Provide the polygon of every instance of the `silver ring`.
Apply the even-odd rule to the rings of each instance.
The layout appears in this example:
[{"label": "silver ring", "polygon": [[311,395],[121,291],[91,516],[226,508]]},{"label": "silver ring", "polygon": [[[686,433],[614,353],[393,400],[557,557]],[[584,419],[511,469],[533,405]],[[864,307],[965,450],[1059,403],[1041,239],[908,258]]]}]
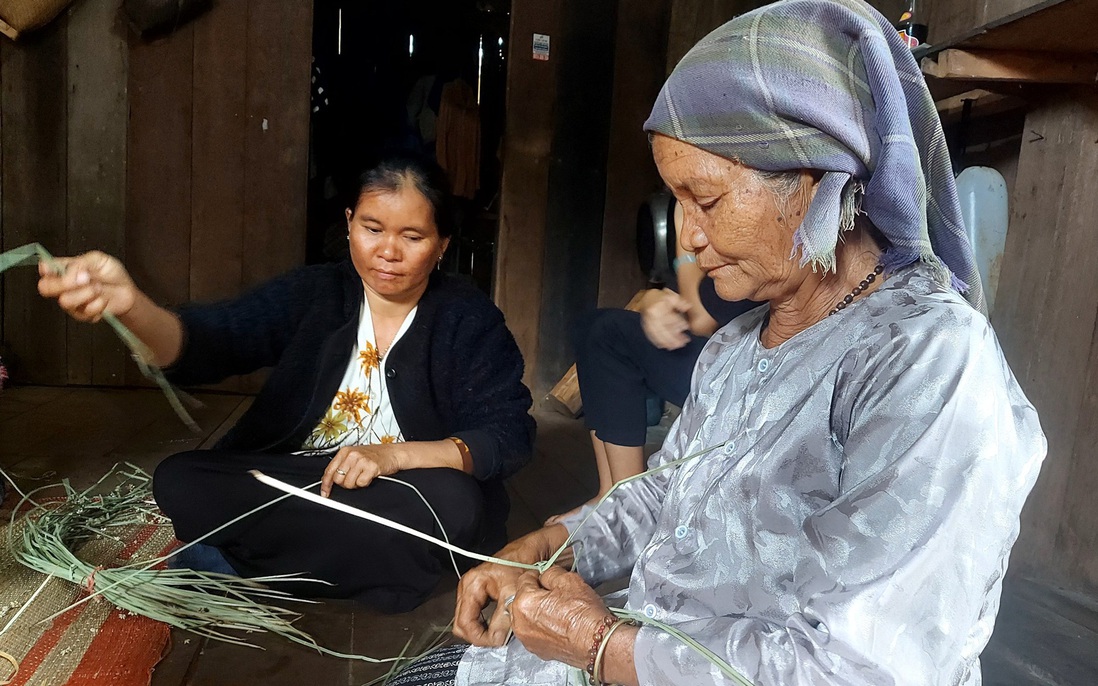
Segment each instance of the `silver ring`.
[{"label": "silver ring", "polygon": [[343,470],[337,468],[336,473],[342,476],[346,476],[347,472]]},{"label": "silver ring", "polygon": [[507,598],[505,599],[503,604],[504,608],[509,610],[510,606],[515,601],[516,594],[512,594]]}]

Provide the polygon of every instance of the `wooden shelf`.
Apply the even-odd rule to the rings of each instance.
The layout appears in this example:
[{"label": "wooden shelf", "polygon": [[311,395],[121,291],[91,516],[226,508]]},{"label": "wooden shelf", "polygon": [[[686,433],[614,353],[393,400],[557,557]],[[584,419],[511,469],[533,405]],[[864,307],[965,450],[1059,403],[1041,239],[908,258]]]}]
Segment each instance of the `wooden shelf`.
[{"label": "wooden shelf", "polygon": [[1051,84],[1098,84],[1098,0],[1042,0],[1031,7],[929,47],[921,62],[927,82],[936,101],[941,102],[975,89],[988,90],[1000,95],[1019,97],[1030,87]]},{"label": "wooden shelf", "polygon": [[952,48],[989,50],[1036,51],[1060,53],[1098,53],[1098,3],[1094,0],[1045,0],[1034,6],[932,47],[931,54]]},{"label": "wooden shelf", "polygon": [[1015,96],[998,94],[982,89],[974,89],[958,95],[940,100],[936,103],[940,119],[944,126],[956,124],[961,120],[967,101],[969,104],[969,117],[976,119],[982,119],[1011,112],[1023,111],[1026,106],[1026,101]]}]

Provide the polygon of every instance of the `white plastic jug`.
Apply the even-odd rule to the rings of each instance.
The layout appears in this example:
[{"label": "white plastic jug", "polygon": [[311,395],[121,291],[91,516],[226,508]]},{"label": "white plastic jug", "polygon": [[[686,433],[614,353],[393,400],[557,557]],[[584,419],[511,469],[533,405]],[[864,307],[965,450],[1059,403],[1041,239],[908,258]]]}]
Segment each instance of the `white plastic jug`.
[{"label": "white plastic jug", "polygon": [[987,167],[976,166],[963,169],[956,181],[963,220],[974,251],[978,268],[983,285],[989,316],[993,311],[994,303],[1006,241],[1009,219],[1009,207],[1007,186],[1004,178],[997,170]]}]

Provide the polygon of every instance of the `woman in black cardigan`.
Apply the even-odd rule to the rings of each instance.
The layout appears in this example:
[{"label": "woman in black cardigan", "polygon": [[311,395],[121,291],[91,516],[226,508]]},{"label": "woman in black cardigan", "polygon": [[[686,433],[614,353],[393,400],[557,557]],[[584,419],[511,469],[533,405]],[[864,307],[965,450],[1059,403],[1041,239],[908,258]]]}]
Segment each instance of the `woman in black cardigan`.
[{"label": "woman in black cardigan", "polygon": [[[438,536],[435,517],[407,483],[426,496],[453,544],[488,552],[502,546],[508,503],[502,482],[530,460],[535,427],[529,413],[532,398],[522,382],[523,360],[500,312],[483,293],[434,270],[450,239],[448,199],[441,170],[417,159],[395,156],[363,175],[355,207],[346,210],[351,261],[296,270],[229,302],[167,310],[156,305],[134,285],[120,262],[99,252],[65,260],[63,277],[42,269],[39,289],[77,319],[92,322],[111,311],[151,348],[154,360],[176,384],[203,384],[271,366],[270,376],[249,410],[212,450],[187,452],[167,458],[155,471],[154,490],[159,507],[172,519],[179,540],[191,541],[279,495],[247,474],[253,468],[302,487],[320,481],[321,494]],[[291,584],[279,586],[309,596],[355,597],[386,611],[407,611],[425,600],[449,561],[426,542],[292,497],[245,519],[204,542],[216,546],[191,559],[193,565],[252,577],[300,572],[333,585]],[[394,475],[406,484],[377,478]]]}]

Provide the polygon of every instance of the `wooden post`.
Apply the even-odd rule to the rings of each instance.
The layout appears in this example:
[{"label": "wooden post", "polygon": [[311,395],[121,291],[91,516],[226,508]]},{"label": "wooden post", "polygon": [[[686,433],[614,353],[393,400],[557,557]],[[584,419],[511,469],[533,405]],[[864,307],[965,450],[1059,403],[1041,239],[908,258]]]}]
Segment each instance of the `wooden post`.
[{"label": "wooden post", "polygon": [[1098,215],[1098,195],[1093,190],[1093,176],[1098,167],[1098,93],[1092,87],[1069,90],[1038,106],[1027,116],[1012,204],[1011,222],[995,313],[996,329],[1016,377],[1037,409],[1048,441],[1048,456],[1022,516],[1022,528],[1011,567],[1046,581],[1098,587],[1098,509],[1094,505],[1094,493],[1098,488],[1098,462],[1093,458],[1098,439],[1098,285],[1098,234],[1094,229],[1094,217]]},{"label": "wooden post", "polygon": [[[525,359],[525,382],[531,387],[537,367],[550,160],[556,95],[556,66],[559,56],[561,0],[517,0],[513,4],[506,96],[508,120],[503,146],[504,163],[500,204],[500,221],[497,245],[494,299],[503,312]],[[534,60],[533,55],[533,33],[550,35],[550,56],[548,61]]]}]

